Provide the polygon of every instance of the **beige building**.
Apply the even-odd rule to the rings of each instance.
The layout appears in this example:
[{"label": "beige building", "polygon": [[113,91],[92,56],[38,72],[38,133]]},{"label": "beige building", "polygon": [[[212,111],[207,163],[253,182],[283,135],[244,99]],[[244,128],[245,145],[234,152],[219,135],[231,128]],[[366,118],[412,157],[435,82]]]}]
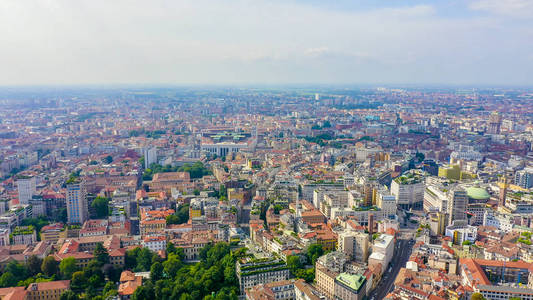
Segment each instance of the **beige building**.
[{"label": "beige building", "polygon": [[361,232],[351,231],[346,231],[338,235],[338,245],[339,251],[341,251],[350,257],[350,258],[359,262],[366,262],[368,258],[369,250],[369,235],[365,233]]}]

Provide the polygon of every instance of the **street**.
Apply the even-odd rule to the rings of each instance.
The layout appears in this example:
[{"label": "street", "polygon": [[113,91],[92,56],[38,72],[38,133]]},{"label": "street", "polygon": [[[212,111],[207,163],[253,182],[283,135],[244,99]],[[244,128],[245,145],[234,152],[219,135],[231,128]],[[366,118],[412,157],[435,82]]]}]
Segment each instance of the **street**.
[{"label": "street", "polygon": [[[404,232],[399,235],[396,248],[395,249],[395,253],[390,265],[387,268],[380,282],[376,288],[371,292],[368,298],[372,300],[383,299],[386,295],[392,291],[395,279],[398,274],[400,269],[405,266],[410,256],[414,242],[411,232]],[[391,270],[389,273],[389,268]]]}]

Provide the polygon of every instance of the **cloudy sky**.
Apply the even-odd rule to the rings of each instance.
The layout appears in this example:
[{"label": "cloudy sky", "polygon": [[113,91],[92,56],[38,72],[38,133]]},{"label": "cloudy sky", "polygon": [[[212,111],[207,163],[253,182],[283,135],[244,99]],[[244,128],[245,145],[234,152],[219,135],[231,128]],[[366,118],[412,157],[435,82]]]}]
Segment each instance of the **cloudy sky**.
[{"label": "cloudy sky", "polygon": [[353,84],[388,84],[533,85],[533,0],[227,0],[0,0],[0,85],[93,84],[291,84],[298,83]]}]

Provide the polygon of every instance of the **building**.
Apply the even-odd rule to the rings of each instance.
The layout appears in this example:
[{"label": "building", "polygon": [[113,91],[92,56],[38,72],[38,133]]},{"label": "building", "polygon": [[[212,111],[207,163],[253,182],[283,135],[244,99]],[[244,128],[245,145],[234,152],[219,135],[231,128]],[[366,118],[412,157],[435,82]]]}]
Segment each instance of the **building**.
[{"label": "building", "polygon": [[513,220],[512,215],[511,215],[490,210],[486,210],[484,214],[483,221],[483,225],[486,226],[492,226],[496,228],[505,232],[511,232],[513,228]]},{"label": "building", "polygon": [[121,273],[120,279],[120,283],[118,289],[118,294],[121,300],[125,300],[130,299],[133,294],[138,287],[142,285],[142,281],[143,277],[142,276],[138,276],[134,273],[128,270],[126,270]]},{"label": "building", "polygon": [[369,235],[362,232],[350,231],[349,230],[339,234],[338,243],[339,251],[341,251],[352,259],[361,262],[366,262],[368,257],[369,249]]},{"label": "building", "polygon": [[88,209],[88,204],[87,193],[85,185],[83,181],[78,180],[67,184],[66,200],[66,204],[68,220],[68,224],[83,224],[89,218]]},{"label": "building", "polygon": [[493,112],[489,117],[489,121],[487,131],[490,134],[500,134],[500,130],[502,121],[502,118],[500,114],[496,112]]},{"label": "building", "polygon": [[145,236],[142,242],[142,245],[147,248],[157,253],[159,251],[164,251],[166,248],[167,243],[166,236],[164,235],[148,235],[150,236]]},{"label": "building", "polygon": [[10,233],[8,229],[4,228],[0,228],[0,247],[2,246],[6,246],[10,245],[9,233]]},{"label": "building", "polygon": [[62,280],[60,281],[54,281],[46,282],[32,283],[26,288],[27,293],[25,299],[30,300],[59,300],[62,293],[69,289],[70,285],[70,280]]},{"label": "building", "polygon": [[383,234],[374,240],[372,248],[373,252],[373,254],[376,253],[382,254],[384,258],[384,260],[382,264],[384,269],[387,267],[392,258],[394,254],[394,236],[386,234]]},{"label": "building", "polygon": [[533,300],[533,288],[529,281],[532,278],[533,264],[520,261],[501,261],[467,258],[463,258],[459,260],[460,268],[460,274],[462,278],[462,284],[471,288],[474,292],[481,293],[485,299],[508,299],[511,297],[515,297],[526,300]]},{"label": "building", "polygon": [[449,191],[447,195],[448,199],[448,212],[449,216],[448,223],[450,225],[457,221],[466,221],[466,213],[468,201],[467,192],[459,188],[456,188]]},{"label": "building", "polygon": [[422,209],[423,205],[425,185],[420,175],[411,173],[407,175],[403,175],[399,177],[394,179],[391,183],[391,194],[395,196],[398,206],[403,209]]},{"label": "building", "polygon": [[462,244],[463,242],[468,240],[472,243],[476,242],[477,234],[477,227],[475,226],[467,225],[465,221],[458,221],[453,224],[446,227],[445,235],[451,238],[454,244]]},{"label": "building", "polygon": [[11,234],[13,240],[13,244],[16,245],[29,245],[37,242],[37,238],[36,231],[34,227],[35,226],[29,225],[31,226],[17,226],[13,232]]},{"label": "building", "polygon": [[33,194],[34,196],[36,192],[36,181],[35,177],[27,177],[23,178],[19,178],[16,180],[18,192],[19,203],[22,204],[29,204],[29,202],[32,198]]},{"label": "building", "polygon": [[295,293],[294,280],[283,280],[264,284],[260,284],[246,290],[246,300],[291,300],[295,299]]},{"label": "building", "polygon": [[339,273],[333,271],[328,269],[322,265],[317,262],[315,269],[315,281],[317,290],[321,293],[325,295],[327,299],[333,299],[335,292],[335,279]]},{"label": "building", "polygon": [[359,300],[366,296],[366,279],[364,276],[355,274],[341,273],[335,279],[335,288],[334,299],[345,300]]},{"label": "building", "polygon": [[261,259],[245,261],[238,261],[236,265],[236,271],[239,283],[240,290],[243,295],[247,289],[248,289],[259,284],[265,284],[277,281],[288,280],[290,275],[288,267],[284,261],[272,258],[270,259]]},{"label": "building", "polygon": [[397,205],[396,196],[392,195],[388,195],[388,194],[382,191],[380,191],[377,195],[377,206],[381,209],[383,214],[385,218],[394,218],[395,215],[396,217],[397,211]]},{"label": "building", "polygon": [[145,147],[147,148],[143,148],[144,163],[144,167],[145,169],[150,168],[151,164],[156,163],[157,163],[157,149],[154,147]]},{"label": "building", "polygon": [[294,284],[294,288],[295,300],[325,300],[326,298],[311,285],[307,283],[302,279],[297,279]]},{"label": "building", "polygon": [[533,187],[533,168],[526,168],[526,169],[519,171],[515,172],[514,184],[525,189],[528,189]]}]

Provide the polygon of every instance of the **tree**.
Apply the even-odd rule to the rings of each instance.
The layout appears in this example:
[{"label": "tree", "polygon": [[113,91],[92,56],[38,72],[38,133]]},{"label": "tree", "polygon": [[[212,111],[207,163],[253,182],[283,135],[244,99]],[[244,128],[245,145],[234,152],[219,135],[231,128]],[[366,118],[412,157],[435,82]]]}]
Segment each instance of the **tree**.
[{"label": "tree", "polygon": [[120,276],[120,270],[116,268],[111,264],[105,264],[102,269],[105,276],[109,281],[110,282],[116,282],[119,280]]},{"label": "tree", "polygon": [[97,244],[93,253],[94,256],[96,260],[97,261],[102,265],[108,264],[109,262],[109,255],[107,249],[104,248],[102,244],[103,243],[97,243]]},{"label": "tree", "polygon": [[287,257],[287,265],[294,276],[296,276],[297,269],[298,270],[299,270],[303,268],[303,266],[300,260],[300,257],[296,255],[291,255]]},{"label": "tree", "polygon": [[113,162],[113,157],[109,155],[107,156],[103,159],[103,161],[104,163],[109,164]]},{"label": "tree", "polygon": [[77,271],[72,274],[71,284],[70,287],[73,291],[78,292],[78,293],[82,291],[86,285],[86,282],[87,280],[83,271]]},{"label": "tree", "polygon": [[181,261],[179,256],[173,253],[170,253],[167,260],[163,262],[162,267],[163,265],[164,272],[168,277],[173,278],[175,277],[183,265],[182,261]]},{"label": "tree", "polygon": [[163,278],[163,265],[159,262],[157,262],[153,264],[150,269],[150,279],[154,282],[155,282]]},{"label": "tree", "polygon": [[17,279],[12,273],[8,272],[4,272],[0,277],[0,287],[8,287],[15,286],[17,283]]},{"label": "tree", "polygon": [[67,257],[60,262],[59,267],[59,268],[62,278],[66,280],[70,280],[75,272],[79,271],[76,261],[74,257]]},{"label": "tree", "polygon": [[60,300],[78,300],[79,298],[79,297],[76,293],[71,290],[67,290],[63,292],[60,297]]},{"label": "tree", "polygon": [[134,300],[151,300],[155,299],[155,292],[153,286],[150,281],[148,283],[137,288],[133,294],[131,299]]},{"label": "tree", "polygon": [[317,259],[324,254],[324,251],[322,245],[318,244],[312,244],[308,247],[307,252],[307,256],[310,263],[314,266]]},{"label": "tree", "polygon": [[46,276],[51,277],[54,275],[56,275],[58,271],[58,264],[54,257],[52,256],[47,256],[43,261],[41,266],[41,270]]},{"label": "tree", "polygon": [[23,265],[15,261],[10,261],[7,265],[5,269],[5,273],[10,273],[15,277],[16,281],[17,282],[23,280],[25,280],[28,276],[27,277],[28,272],[27,268]]},{"label": "tree", "polygon": [[481,293],[473,293],[471,297],[471,300],[485,300],[485,299]]},{"label": "tree", "polygon": [[28,271],[30,276],[34,276],[39,273],[41,272],[41,266],[43,262],[43,260],[38,257],[34,255],[33,255],[29,257],[26,263]]},{"label": "tree", "polygon": [[149,271],[151,266],[153,253],[147,248],[141,248],[139,252],[137,258],[137,265],[136,270],[141,271]]},{"label": "tree", "polygon": [[93,210],[95,215],[93,216],[96,218],[104,218],[108,216],[109,214],[109,198],[103,197],[97,197],[92,201],[91,206],[92,210]]},{"label": "tree", "polygon": [[167,225],[174,224],[183,224],[187,222],[189,218],[189,204],[183,204],[178,207],[177,212],[175,215],[168,215],[166,219]]}]

